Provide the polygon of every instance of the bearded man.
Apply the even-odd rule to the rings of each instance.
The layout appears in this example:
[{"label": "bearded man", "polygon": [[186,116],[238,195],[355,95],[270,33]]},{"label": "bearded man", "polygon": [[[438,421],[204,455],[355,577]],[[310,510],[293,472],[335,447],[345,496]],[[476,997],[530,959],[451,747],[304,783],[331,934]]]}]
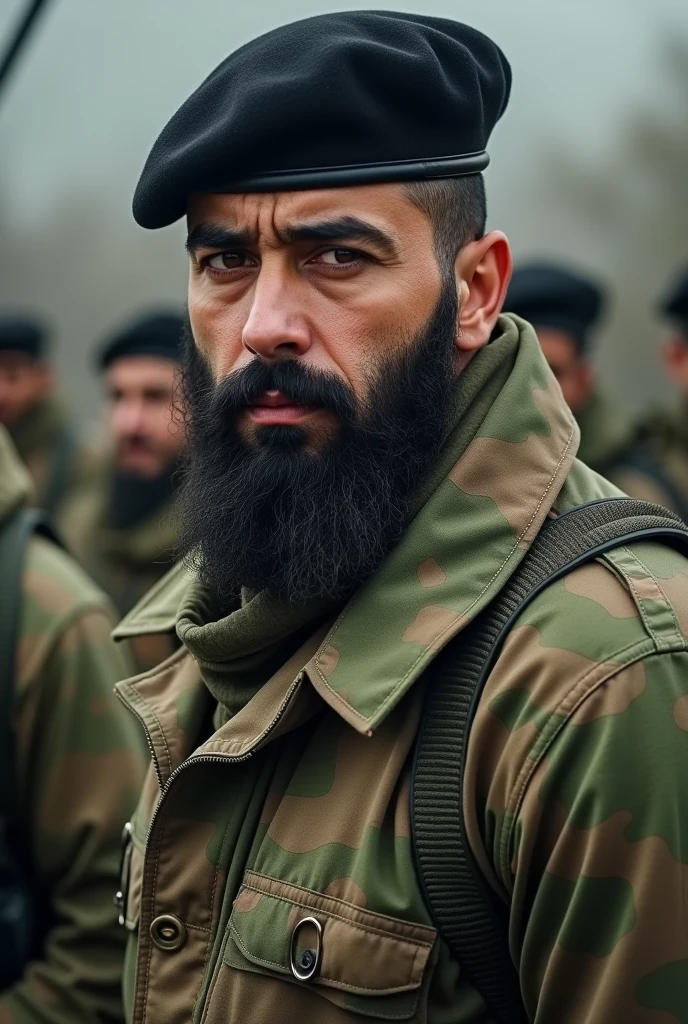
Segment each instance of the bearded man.
[{"label": "bearded man", "polygon": [[[510,69],[498,46],[466,25],[423,15],[358,11],[317,17],[272,31],[228,57],[173,116],[149,155],[133,203],[138,224],[156,229],[187,215],[190,265],[185,383],[191,434],[183,517],[187,558],[120,624],[118,637],[176,634],[183,646],[155,671],[119,685],[119,694],[147,730],[154,761],[136,813],[124,864],[121,907],[131,944],[124,984],[128,1019],[139,1024],[407,1021],[659,1022],[684,1014],[688,966],[685,908],[688,741],[687,560],[661,544],[632,542],[580,567],[545,588],[509,628],[472,720],[462,796],[471,859],[509,944],[507,969],[491,962],[469,912],[454,914],[449,931],[438,924],[436,891],[417,851],[447,820],[432,804],[460,751],[451,743],[438,753],[427,798],[418,799],[426,710],[434,705],[434,670],[528,559],[546,520],[570,521],[575,505],[609,506],[620,492],[575,459],[580,433],[527,322],[500,313],[512,268],[508,242],[500,231],[485,233],[484,146],[509,97]],[[513,973],[515,997],[505,1007],[499,988]],[[451,930],[469,938],[466,958],[457,954]]]},{"label": "bearded man", "polygon": [[[66,507],[61,522],[62,533],[70,549],[113,602],[122,616],[170,569],[177,546],[176,503],[180,456],[184,446],[183,412],[175,409],[175,384],[179,368],[183,319],[177,311],[157,310],[137,317],[109,337],[97,356],[105,387],[104,420],[110,454],[88,487],[82,487]],[[131,644],[133,659],[140,672],[155,666],[178,646],[165,641],[154,642],[141,639]]]}]

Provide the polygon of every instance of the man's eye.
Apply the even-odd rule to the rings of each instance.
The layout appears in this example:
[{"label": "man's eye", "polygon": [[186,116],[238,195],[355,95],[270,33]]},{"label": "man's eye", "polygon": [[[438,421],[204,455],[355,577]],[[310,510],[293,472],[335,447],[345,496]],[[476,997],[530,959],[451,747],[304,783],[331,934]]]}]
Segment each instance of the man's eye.
[{"label": "man's eye", "polygon": [[241,268],[249,265],[248,256],[244,253],[228,251],[216,254],[207,260],[206,265],[214,270],[229,270]]},{"label": "man's eye", "polygon": [[333,248],[322,253],[319,258],[319,261],[328,265],[344,265],[356,262],[361,258],[360,253],[354,250],[342,248]]}]

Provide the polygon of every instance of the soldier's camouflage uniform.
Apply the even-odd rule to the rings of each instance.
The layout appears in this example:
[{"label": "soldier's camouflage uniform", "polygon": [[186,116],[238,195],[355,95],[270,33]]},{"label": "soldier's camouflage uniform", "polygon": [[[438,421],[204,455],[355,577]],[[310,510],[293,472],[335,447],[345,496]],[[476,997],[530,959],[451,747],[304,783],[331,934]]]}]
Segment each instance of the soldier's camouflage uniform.
[{"label": "soldier's camouflage uniform", "polygon": [[[130,942],[125,973],[126,1018],[137,1024],[306,1024],[342,1024],[366,1019],[461,1024],[489,1021],[482,1002],[432,928],[414,869],[409,816],[410,766],[429,662],[501,589],[548,516],[618,491],[575,459],[579,432],[544,361],[532,329],[514,317],[501,318],[502,335],[473,361],[464,376],[462,415],[434,470],[435,486],[385,563],[336,618],[281,648],[286,621],[266,602],[266,650],[257,662],[255,596],[225,620],[212,621],[212,603],[179,567],[119,626],[119,636],[178,630],[185,645],[158,669],[119,685],[119,693],[147,730],[153,761],[134,820],[126,908]],[[472,849],[493,889],[510,907],[510,940],[529,1017],[539,1024],[664,1024],[688,1021],[688,560],[655,543],[621,548],[549,587],[516,622],[487,684],[469,743],[465,808]],[[290,941],[296,924],[314,916],[323,928],[321,963],[314,979],[299,983],[290,972]],[[297,932],[296,963],[317,943],[313,925]]]},{"label": "soldier's camouflage uniform", "polygon": [[50,514],[58,525],[65,504],[73,493],[88,482],[98,466],[98,454],[78,438],[76,428],[70,421],[63,407],[56,398],[48,398],[29,413],[9,431],[15,446],[32,479],[36,504]]},{"label": "soldier's camouflage uniform", "polygon": [[[20,607],[14,728],[17,748],[16,781],[23,828],[31,858],[30,877],[40,895],[39,910],[51,920],[42,957],[28,966],[21,981],[0,995],[0,1024],[100,1024],[122,1020],[120,987],[124,945],[112,898],[117,886],[122,828],[133,807],[145,771],[144,744],[140,731],[114,696],[114,685],[128,668],[109,636],[114,613],[105,597],[62,550],[38,536],[28,543]],[[15,456],[5,432],[0,427],[0,522],[27,500],[31,490],[29,478]]]},{"label": "soldier's camouflage uniform", "polygon": [[[122,617],[171,569],[178,538],[175,522],[175,503],[173,497],[141,522],[125,528],[113,528],[106,524],[106,508],[110,467],[104,463],[101,473],[91,486],[82,488],[65,507],[61,522],[61,533],[70,551],[111,599]],[[175,636],[137,637],[128,645],[138,672],[155,667],[179,646]]]}]

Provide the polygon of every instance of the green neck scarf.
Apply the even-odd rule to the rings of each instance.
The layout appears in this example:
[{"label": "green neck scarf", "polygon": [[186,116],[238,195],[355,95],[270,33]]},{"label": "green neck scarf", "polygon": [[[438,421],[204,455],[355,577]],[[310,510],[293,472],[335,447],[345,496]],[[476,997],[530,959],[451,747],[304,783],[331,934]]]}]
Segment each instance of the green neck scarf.
[{"label": "green neck scarf", "polygon": [[[243,594],[241,602],[224,615],[210,595],[196,579],[190,586],[177,618],[177,635],[197,661],[206,686],[222,708],[222,718],[226,721],[239,711],[268,679],[291,657],[320,624],[335,617],[343,604],[321,599],[296,607],[270,597],[267,593]],[[507,321],[508,327],[474,357],[459,379],[453,423],[438,458],[420,487],[412,504],[412,515],[416,515],[464,453],[512,371],[518,350],[518,330]]]}]

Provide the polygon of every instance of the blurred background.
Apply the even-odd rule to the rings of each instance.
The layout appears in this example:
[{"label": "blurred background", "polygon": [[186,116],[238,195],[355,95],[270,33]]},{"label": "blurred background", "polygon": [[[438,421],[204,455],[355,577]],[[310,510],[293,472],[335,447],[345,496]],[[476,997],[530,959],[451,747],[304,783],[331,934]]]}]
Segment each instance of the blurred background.
[{"label": "blurred background", "polygon": [[[149,233],[135,226],[130,211],[132,192],[150,145],[172,112],[227,53],[257,34],[284,22],[333,9],[357,9],[364,5],[346,0],[254,0],[247,4],[215,0],[193,5],[189,0],[51,0],[0,98],[0,305],[38,310],[55,329],[55,357],[72,410],[85,422],[95,417],[99,392],[89,353],[114,326],[142,307],[185,299],[184,225]],[[511,104],[490,145],[492,162],[487,172],[490,226],[506,230],[518,257],[555,256],[596,272],[611,286],[613,300],[601,334],[599,361],[607,389],[637,410],[665,398],[670,390],[656,357],[662,326],[652,309],[656,297],[688,256],[688,7],[685,0],[589,0],[555,4],[548,0],[392,0],[376,0],[376,8],[414,9],[467,21],[492,36],[505,50],[515,73]],[[0,0],[0,47],[4,45],[24,8],[24,0]]]}]

